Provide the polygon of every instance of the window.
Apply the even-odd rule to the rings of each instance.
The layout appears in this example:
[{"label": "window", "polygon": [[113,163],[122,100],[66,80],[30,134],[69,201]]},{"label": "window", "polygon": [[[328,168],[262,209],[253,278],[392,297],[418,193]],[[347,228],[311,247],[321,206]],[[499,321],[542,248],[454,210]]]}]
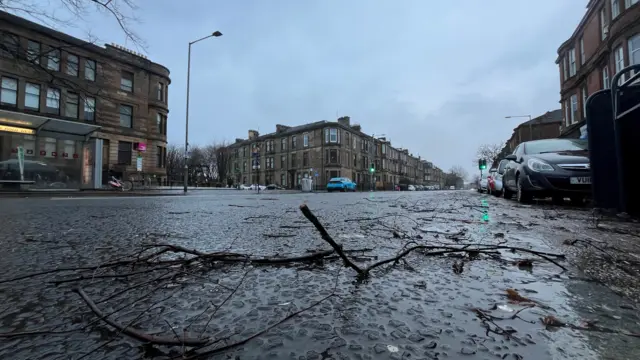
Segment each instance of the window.
[{"label": "window", "polygon": [[123,71],[122,70],[121,76],[120,89],[124,91],[131,92],[133,92],[133,74],[129,72]]},{"label": "window", "polygon": [[40,62],[41,51],[41,47],[40,43],[30,40],[28,41],[27,52],[27,60],[35,64],[39,64]]},{"label": "window", "polygon": [[297,141],[296,136],[292,136],[292,149],[296,149],[296,147]]},{"label": "window", "polygon": [[584,64],[586,59],[585,58],[584,44],[584,40],[581,36],[579,45],[580,47],[580,62],[582,66]]},{"label": "window", "polygon": [[25,108],[33,110],[39,111],[40,107],[40,102],[39,104],[40,96],[40,85],[31,83],[26,83],[25,92]]},{"label": "window", "polygon": [[607,24],[607,20],[605,14],[605,8],[603,7],[600,11],[600,18],[601,36],[601,40],[603,40],[607,37],[608,29]]},{"label": "window", "polygon": [[95,121],[96,99],[92,97],[86,97],[84,103],[84,112],[83,119],[87,121],[91,121],[91,122]]},{"label": "window", "polygon": [[[622,46],[619,46],[619,47],[615,49],[614,55],[615,65],[615,72],[616,74],[621,71],[624,67],[624,51]],[[625,81],[625,77],[624,75],[620,77],[619,85],[620,84],[621,84]]]},{"label": "window", "polygon": [[303,137],[303,145],[304,147],[308,147],[309,145],[309,136],[308,134],[304,134]]},{"label": "window", "polygon": [[16,58],[18,54],[19,46],[19,38],[15,35],[6,32],[4,33],[0,33],[1,39],[0,50],[1,50],[0,54],[4,57],[11,58]]},{"label": "window", "polygon": [[84,75],[85,79],[91,81],[95,81],[96,79],[96,62],[92,60],[86,59],[85,62]]},{"label": "window", "polygon": [[303,155],[303,167],[308,167],[309,165],[309,154],[308,152],[304,152]]},{"label": "window", "polygon": [[570,109],[569,100],[565,100],[565,127],[569,127],[571,124],[571,118],[570,113],[571,115]]},{"label": "window", "polygon": [[59,155],[57,156],[61,157],[66,160],[74,160],[73,156],[76,152],[75,141],[71,140],[63,140],[62,147],[63,145],[62,152],[57,154]]},{"label": "window", "polygon": [[570,77],[576,75],[576,60],[575,56],[576,56],[575,52],[575,48],[571,48],[568,53],[569,61],[569,75]]},{"label": "window", "polygon": [[67,117],[71,117],[75,119],[79,118],[78,117],[79,105],[79,101],[78,94],[74,93],[68,92],[66,97],[65,106],[65,114]]},{"label": "window", "polygon": [[121,127],[132,128],[132,121],[133,109],[131,106],[125,105],[120,105],[119,111],[120,119],[120,125]]},{"label": "window", "polygon": [[568,71],[568,59],[565,55],[562,60],[563,74],[563,78],[565,81],[569,78]]},{"label": "window", "polygon": [[59,71],[60,69],[60,50],[55,49],[51,49],[48,53],[47,58],[47,69],[54,71]]},{"label": "window", "polygon": [[45,153],[44,157],[49,158],[53,158],[57,156],[57,140],[54,138],[45,138],[44,145],[44,149]]},{"label": "window", "polygon": [[281,139],[281,151],[282,151],[286,150],[287,146],[287,139],[286,137]]},{"label": "window", "polygon": [[382,144],[381,146],[381,150],[382,154],[386,154],[386,144]]},{"label": "window", "polygon": [[66,72],[67,74],[72,76],[77,77],[79,72],[79,61],[78,56],[72,54],[68,54],[67,57],[67,68]]},{"label": "window", "polygon": [[291,154],[291,167],[293,168],[297,167],[297,154],[293,153],[295,154]]},{"label": "window", "polygon": [[16,79],[5,77],[1,77],[0,94],[0,104],[5,105],[17,106],[17,98],[18,80]]},{"label": "window", "polygon": [[245,160],[243,163],[243,171],[246,171],[247,166],[247,162]]},{"label": "window", "polygon": [[286,176],[285,174],[281,174],[280,179],[280,183],[281,181],[280,185],[282,186],[286,186]]},{"label": "window", "polygon": [[35,136],[29,135],[24,135],[23,138],[23,143],[22,145],[24,149],[24,155],[27,156],[31,157],[35,156],[35,150],[36,140]]},{"label": "window", "polygon": [[164,148],[160,146],[157,146],[156,161],[156,167],[159,168],[164,168],[165,166],[164,152]]},{"label": "window", "polygon": [[157,92],[156,96],[157,100],[162,101],[164,101],[164,84],[161,82],[159,82],[157,86]]},{"label": "window", "polygon": [[582,88],[582,100],[583,110],[582,108],[583,114],[583,119],[586,119],[586,108],[588,95],[586,86]]},{"label": "window", "polygon": [[[640,34],[636,34],[636,35],[629,39],[628,42],[629,61],[629,65],[635,65],[640,64]],[[633,75],[633,71],[632,74],[630,75]]]},{"label": "window", "polygon": [[166,115],[165,115],[158,113],[157,114],[157,125],[158,133],[164,135],[166,135],[166,125],[167,127],[166,120]]},{"label": "window", "polygon": [[604,66],[602,69],[602,83],[603,89],[608,89],[610,86],[609,79],[609,75],[608,66]]},{"label": "window", "polygon": [[638,3],[639,0],[625,0],[625,8],[628,8],[637,3]]},{"label": "window", "polygon": [[329,142],[333,143],[337,143],[338,141],[338,130],[334,128],[330,129],[329,130]]},{"label": "window", "polygon": [[578,113],[578,102],[577,95],[575,94],[573,95],[572,95],[570,99],[571,101],[571,124],[574,124],[576,121],[577,123]]},{"label": "window", "polygon": [[127,142],[119,141],[118,144],[118,150],[117,161],[118,165],[131,165],[132,161],[132,144],[131,142]]},{"label": "window", "polygon": [[334,164],[338,164],[339,162],[339,153],[337,149],[329,149],[325,150],[326,161],[328,161],[328,163]]},{"label": "window", "polygon": [[287,156],[283,155],[281,157],[281,167],[282,169],[286,168],[286,157]]},{"label": "window", "polygon": [[266,160],[266,168],[269,169],[274,169],[275,167],[275,162],[273,157],[268,157]]},{"label": "window", "polygon": [[620,13],[619,0],[611,0],[612,18],[613,19],[615,19],[619,14]]},{"label": "window", "polygon": [[46,96],[46,112],[48,113],[60,115],[60,90],[52,88],[48,88]]}]

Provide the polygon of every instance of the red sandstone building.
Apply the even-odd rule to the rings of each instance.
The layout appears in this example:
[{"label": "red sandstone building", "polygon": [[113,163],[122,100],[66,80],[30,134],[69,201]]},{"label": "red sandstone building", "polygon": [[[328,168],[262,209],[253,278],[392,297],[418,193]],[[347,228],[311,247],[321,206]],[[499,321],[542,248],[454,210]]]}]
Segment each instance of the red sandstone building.
[{"label": "red sandstone building", "polygon": [[588,96],[596,91],[610,87],[610,79],[623,68],[633,64],[640,64],[640,0],[592,0],[588,3],[586,13],[570,38],[560,46],[556,62],[559,66],[561,85],[561,104],[563,115],[563,119],[561,131],[563,137],[577,138],[585,128],[585,107]]}]

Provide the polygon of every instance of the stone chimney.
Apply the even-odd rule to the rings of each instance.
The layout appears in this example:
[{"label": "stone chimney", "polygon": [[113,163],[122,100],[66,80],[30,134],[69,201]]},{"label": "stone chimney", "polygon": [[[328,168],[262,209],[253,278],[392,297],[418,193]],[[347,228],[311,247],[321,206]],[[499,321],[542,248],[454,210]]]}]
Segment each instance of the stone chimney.
[{"label": "stone chimney", "polygon": [[350,127],[356,131],[361,131],[361,125],[357,124],[355,124]]},{"label": "stone chimney", "polygon": [[276,133],[280,133],[289,129],[291,127],[280,124],[276,124]]},{"label": "stone chimney", "polygon": [[249,140],[253,140],[259,137],[259,132],[255,130],[248,130],[248,138]]},{"label": "stone chimney", "polygon": [[337,119],[337,122],[342,125],[348,127],[350,127],[350,117],[348,116],[342,116]]}]

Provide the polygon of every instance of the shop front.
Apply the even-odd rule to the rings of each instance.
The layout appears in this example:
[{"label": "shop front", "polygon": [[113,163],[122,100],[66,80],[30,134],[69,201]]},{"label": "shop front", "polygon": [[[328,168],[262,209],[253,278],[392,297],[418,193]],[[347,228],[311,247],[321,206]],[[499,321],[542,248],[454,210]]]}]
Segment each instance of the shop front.
[{"label": "shop front", "polygon": [[8,111],[0,110],[0,190],[15,189],[73,189],[96,188],[96,160],[97,139],[91,139],[91,135],[101,127],[86,123],[56,119],[40,116]]}]

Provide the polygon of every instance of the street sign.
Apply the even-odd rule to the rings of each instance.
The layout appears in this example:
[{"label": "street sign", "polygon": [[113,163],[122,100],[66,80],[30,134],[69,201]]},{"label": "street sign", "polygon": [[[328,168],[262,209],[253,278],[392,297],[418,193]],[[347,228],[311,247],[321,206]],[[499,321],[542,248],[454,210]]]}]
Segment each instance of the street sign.
[{"label": "street sign", "polygon": [[136,163],[136,168],[138,172],[141,172],[142,170],[143,160],[142,156],[137,156]]}]

